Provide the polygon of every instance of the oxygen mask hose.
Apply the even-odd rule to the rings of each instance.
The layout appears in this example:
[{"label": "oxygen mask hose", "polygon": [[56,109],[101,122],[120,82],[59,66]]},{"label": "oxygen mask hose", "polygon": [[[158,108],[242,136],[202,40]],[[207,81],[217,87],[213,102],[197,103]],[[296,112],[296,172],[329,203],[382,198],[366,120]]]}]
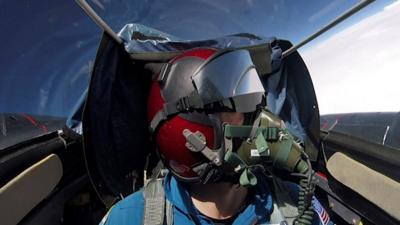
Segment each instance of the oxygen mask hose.
[{"label": "oxygen mask hose", "polygon": [[[293,224],[300,225],[311,225],[315,213],[312,204],[312,200],[314,193],[315,186],[314,177],[314,172],[312,169],[311,163],[308,156],[305,152],[303,147],[298,143],[285,127],[282,120],[270,113],[271,115],[266,114],[268,121],[280,121],[280,139],[276,142],[272,142],[269,146],[274,164],[275,167],[283,168],[293,173],[291,174],[300,177],[299,185],[300,187],[298,199],[298,216]],[[271,122],[267,124],[270,128]]]},{"label": "oxygen mask hose", "polygon": [[298,210],[299,214],[294,224],[299,225],[311,225],[315,212],[312,205],[312,200],[314,193],[315,187],[314,172],[311,168],[311,164],[310,161],[305,153],[304,152],[304,156],[307,162],[309,170],[308,170],[304,173],[300,175],[302,175],[299,182],[300,189],[298,199]]}]

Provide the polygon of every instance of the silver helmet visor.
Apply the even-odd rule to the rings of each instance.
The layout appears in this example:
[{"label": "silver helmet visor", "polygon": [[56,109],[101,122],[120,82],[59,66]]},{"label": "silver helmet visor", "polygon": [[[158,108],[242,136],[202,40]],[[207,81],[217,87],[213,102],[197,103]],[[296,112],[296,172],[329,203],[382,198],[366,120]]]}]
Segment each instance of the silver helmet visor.
[{"label": "silver helmet visor", "polygon": [[198,93],[200,96],[205,106],[210,105],[217,106],[230,111],[243,112],[243,113],[255,111],[257,105],[258,105],[262,102],[262,98],[265,92],[258,74],[247,50],[236,50],[227,52],[225,51],[216,55],[204,63],[196,72],[192,78]]}]

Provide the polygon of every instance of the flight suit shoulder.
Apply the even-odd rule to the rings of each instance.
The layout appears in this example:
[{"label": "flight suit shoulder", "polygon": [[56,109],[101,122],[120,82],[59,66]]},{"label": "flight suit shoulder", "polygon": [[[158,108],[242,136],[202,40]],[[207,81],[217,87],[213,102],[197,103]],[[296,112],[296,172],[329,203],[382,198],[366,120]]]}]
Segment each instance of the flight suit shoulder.
[{"label": "flight suit shoulder", "polygon": [[100,225],[134,225],[141,224],[142,219],[143,215],[143,210],[144,202],[143,193],[140,189],[140,191],[134,193],[121,200],[112,207],[110,209],[100,222]]}]

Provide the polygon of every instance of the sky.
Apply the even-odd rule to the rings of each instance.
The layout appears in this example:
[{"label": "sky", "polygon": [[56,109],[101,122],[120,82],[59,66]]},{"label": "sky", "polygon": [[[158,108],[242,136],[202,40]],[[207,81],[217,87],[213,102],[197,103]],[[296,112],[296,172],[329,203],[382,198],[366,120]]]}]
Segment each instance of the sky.
[{"label": "sky", "polygon": [[300,51],[300,52],[310,72],[315,88],[321,114],[343,113],[356,112],[375,112],[400,111],[400,2],[398,1],[384,7],[381,11],[356,23],[320,42]]},{"label": "sky", "polygon": [[[44,0],[42,4],[32,4],[32,0],[0,1],[0,29],[7,31],[7,35],[0,36],[0,42],[3,43],[0,58],[0,112],[20,112],[43,115],[68,116],[87,87],[102,31],[83,11],[74,1],[54,0]],[[313,76],[322,113],[387,110],[388,107],[396,107],[394,96],[399,96],[395,89],[395,77],[397,50],[399,39],[399,11],[396,5],[386,6],[394,0],[377,0],[350,18],[302,48],[301,51]],[[281,39],[286,39],[296,44],[355,4],[359,0],[313,0],[291,1],[273,0],[269,1],[259,0],[236,1],[192,0],[144,1],[140,0],[90,0],[101,4],[98,12],[110,13],[106,19],[118,31],[126,22],[139,22],[188,40],[199,40],[244,32],[266,37],[275,36]],[[356,89],[361,89],[351,95],[337,90]],[[360,101],[367,95],[369,100]],[[172,2],[175,10],[170,10]],[[368,18],[359,23],[362,18]]]}]

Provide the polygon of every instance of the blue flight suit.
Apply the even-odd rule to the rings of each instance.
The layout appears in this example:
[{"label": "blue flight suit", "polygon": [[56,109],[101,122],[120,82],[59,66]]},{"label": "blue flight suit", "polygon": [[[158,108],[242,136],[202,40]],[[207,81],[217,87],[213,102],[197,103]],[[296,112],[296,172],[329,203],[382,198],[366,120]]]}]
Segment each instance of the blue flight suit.
[{"label": "blue flight suit", "polygon": [[[164,189],[166,198],[173,204],[173,220],[175,225],[195,224],[202,225],[212,225],[213,223],[210,219],[201,214],[195,207],[192,202],[191,198],[184,184],[178,181],[169,173],[164,179]],[[248,205],[236,218],[233,223],[233,225],[269,224],[271,214],[273,210],[273,201],[271,192],[266,182],[261,182],[258,178],[259,182],[255,188],[255,195]],[[101,221],[100,225],[139,225],[143,223],[144,202],[143,191],[141,190],[134,193],[117,203]],[[330,221],[323,223],[316,212],[314,218],[312,225],[317,225],[334,224]],[[294,193],[298,193],[298,189],[296,190],[296,184],[287,182],[289,185],[293,184]],[[314,204],[318,202],[315,198],[312,203]]]}]

